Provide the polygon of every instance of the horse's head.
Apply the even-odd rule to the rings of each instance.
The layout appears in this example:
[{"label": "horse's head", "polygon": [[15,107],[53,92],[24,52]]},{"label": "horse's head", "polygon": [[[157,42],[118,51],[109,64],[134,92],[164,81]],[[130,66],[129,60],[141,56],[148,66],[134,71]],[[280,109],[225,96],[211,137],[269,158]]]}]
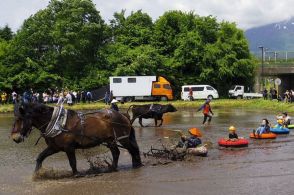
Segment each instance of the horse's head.
[{"label": "horse's head", "polygon": [[30,105],[25,103],[21,103],[19,104],[15,104],[14,110],[14,114],[15,118],[14,123],[12,127],[11,136],[13,140],[17,143],[24,141],[24,138],[28,136],[30,133],[32,129],[32,111]]},{"label": "horse's head", "polygon": [[163,107],[163,111],[164,113],[169,112],[176,112],[177,110],[172,104],[168,104]]}]

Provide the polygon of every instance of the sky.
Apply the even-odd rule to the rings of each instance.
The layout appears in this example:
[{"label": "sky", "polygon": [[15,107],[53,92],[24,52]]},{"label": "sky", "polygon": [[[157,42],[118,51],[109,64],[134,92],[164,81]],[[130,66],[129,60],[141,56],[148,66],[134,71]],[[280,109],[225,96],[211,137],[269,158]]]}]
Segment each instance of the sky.
[{"label": "sky", "polygon": [[[206,16],[211,15],[216,17],[220,21],[224,20],[226,21],[235,22],[237,26],[245,30],[250,28],[255,27],[288,19],[294,15],[293,10],[294,4],[294,0],[92,0],[96,6],[97,10],[99,10],[104,20],[108,21],[113,18],[113,13],[120,11],[125,8],[128,15],[132,11],[136,11],[140,9],[144,12],[147,13],[155,20],[166,11],[171,10],[193,11],[200,16]],[[14,31],[20,28],[24,20],[38,11],[38,10],[46,8],[50,0],[0,0],[0,27],[7,25]]]}]

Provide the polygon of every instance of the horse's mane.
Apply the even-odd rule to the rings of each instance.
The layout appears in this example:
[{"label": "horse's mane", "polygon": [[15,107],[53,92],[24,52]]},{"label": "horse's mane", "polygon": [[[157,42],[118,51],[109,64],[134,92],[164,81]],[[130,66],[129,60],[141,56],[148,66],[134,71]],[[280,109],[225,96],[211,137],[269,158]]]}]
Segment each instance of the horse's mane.
[{"label": "horse's mane", "polygon": [[36,113],[45,114],[53,111],[53,107],[40,103],[21,103],[23,104],[19,105],[23,107],[25,111],[28,111]]}]

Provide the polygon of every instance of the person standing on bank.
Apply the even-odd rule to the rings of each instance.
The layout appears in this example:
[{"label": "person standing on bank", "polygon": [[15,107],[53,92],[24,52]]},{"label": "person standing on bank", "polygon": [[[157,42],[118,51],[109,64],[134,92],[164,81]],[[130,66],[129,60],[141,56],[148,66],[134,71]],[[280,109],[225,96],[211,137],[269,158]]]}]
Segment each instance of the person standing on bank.
[{"label": "person standing on bank", "polygon": [[212,111],[210,104],[211,99],[207,99],[205,103],[197,110],[197,112],[201,110],[202,110],[204,116],[203,120],[203,124],[205,124],[207,120],[208,117],[208,123],[209,125],[212,119],[212,115],[214,115],[214,113]]},{"label": "person standing on bank", "polygon": [[104,101],[107,106],[109,103],[109,94],[107,90],[104,97]]},{"label": "person standing on bank", "polygon": [[72,98],[72,97],[70,93],[71,92],[67,92],[65,97],[68,105],[71,106],[73,105]]},{"label": "person standing on bank", "polygon": [[111,89],[109,96],[109,103],[111,103],[114,98],[113,95],[113,91]]},{"label": "person standing on bank", "polygon": [[189,101],[193,101],[194,97],[193,99],[193,91],[191,87],[189,89],[189,97],[188,95]]}]

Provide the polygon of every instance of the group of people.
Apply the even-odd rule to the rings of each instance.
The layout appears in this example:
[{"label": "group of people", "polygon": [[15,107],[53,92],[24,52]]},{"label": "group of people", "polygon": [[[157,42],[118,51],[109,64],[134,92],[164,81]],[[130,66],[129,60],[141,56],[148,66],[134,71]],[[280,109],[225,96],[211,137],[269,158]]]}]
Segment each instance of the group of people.
[{"label": "group of people", "polygon": [[287,103],[291,103],[294,102],[294,90],[286,90],[281,97],[281,95],[278,95],[277,90],[274,88],[270,88],[269,92],[266,88],[262,91],[263,97],[266,101],[267,99],[274,100],[283,101]]},{"label": "group of people", "polygon": [[1,103],[4,104],[10,102],[15,103],[20,100],[24,102],[25,103],[31,102],[36,103],[42,103],[46,104],[51,103],[61,104],[61,103],[65,102],[69,105],[74,105],[72,104],[83,102],[87,102],[89,103],[93,101],[93,96],[91,91],[73,91],[66,89],[59,90],[57,89],[51,90],[53,89],[48,89],[46,90],[42,93],[37,92],[32,89],[27,89],[29,90],[25,90],[22,94],[19,94],[14,91],[12,92],[10,96],[7,93],[3,92],[1,94]]},{"label": "group of people", "polygon": [[[285,112],[276,116],[277,122],[278,123],[277,125],[281,127],[285,127],[287,128],[289,124],[290,126],[291,121],[291,117],[288,115],[289,114]],[[269,133],[270,131],[271,126],[270,125],[269,120],[265,118],[265,119],[262,120],[260,127],[259,127],[255,130],[253,130],[253,134],[256,135],[254,134],[260,135],[265,133]]]},{"label": "group of people", "polygon": [[93,101],[93,96],[91,92],[90,91],[84,92],[83,90],[80,94],[80,92],[70,91],[64,91],[57,94],[55,96],[55,101],[53,103],[57,102],[55,103],[58,105],[60,105],[64,103],[65,102],[70,106],[77,103],[84,102],[84,103],[87,102],[89,103]]},{"label": "group of people", "polygon": [[[190,132],[190,137],[186,136],[187,135],[182,135],[180,140],[176,147],[188,149],[186,148],[194,148],[200,145],[202,142],[200,138],[202,135],[199,129],[195,128],[193,128],[188,130],[189,134]],[[205,103],[198,109],[198,111],[202,110],[204,118],[203,120],[203,124],[207,123],[206,122],[210,123],[212,118],[213,113],[211,109],[210,103],[211,99],[207,99]],[[270,133],[270,129],[271,127],[268,119],[264,118],[263,120],[262,118],[261,125],[255,130],[253,130],[253,134],[256,135],[260,135],[266,133]],[[278,125],[278,126],[285,127],[287,128],[290,124],[291,122],[291,118],[286,111],[285,113],[278,114],[276,117]],[[236,131],[237,131],[236,127],[232,126],[230,126],[228,130],[229,131],[228,140],[236,140],[241,138],[243,138],[238,136]]]},{"label": "group of people", "polygon": [[276,89],[274,88],[270,88],[269,92],[266,88],[262,91],[263,97],[266,101],[268,99],[273,100],[278,99],[278,93]]}]

